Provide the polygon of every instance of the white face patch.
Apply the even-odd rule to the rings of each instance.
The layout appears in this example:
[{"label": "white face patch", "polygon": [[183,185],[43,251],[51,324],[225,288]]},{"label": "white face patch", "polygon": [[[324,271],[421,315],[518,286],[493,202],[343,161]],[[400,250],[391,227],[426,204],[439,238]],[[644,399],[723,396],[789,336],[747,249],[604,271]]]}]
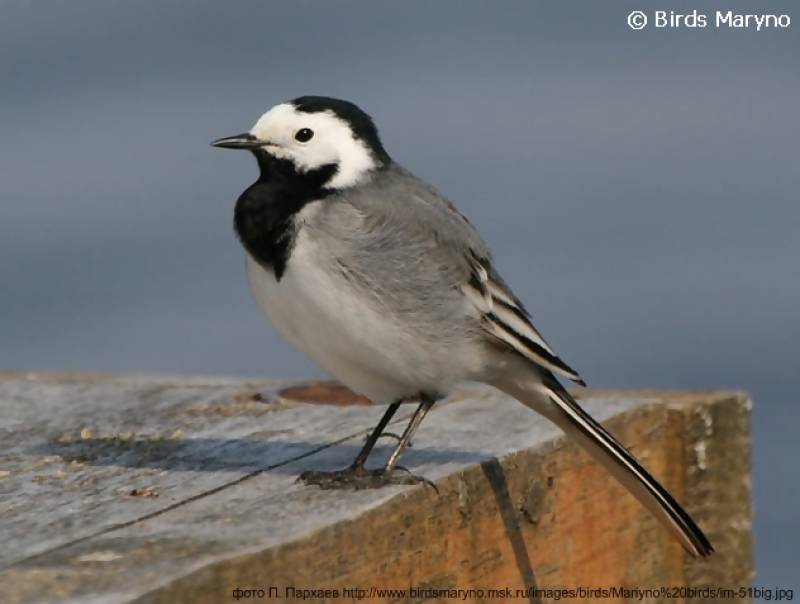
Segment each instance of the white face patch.
[{"label": "white face patch", "polygon": [[[339,118],[331,111],[308,113],[298,111],[291,103],[283,103],[272,108],[260,118],[250,131],[253,136],[268,143],[265,147],[266,151],[276,157],[292,161],[299,171],[306,172],[331,164],[338,164],[338,170],[325,187],[337,189],[347,187],[358,183],[372,170],[379,166],[378,162],[365,143],[355,137],[347,122]],[[304,143],[296,139],[296,134],[305,128],[313,132],[313,136]]]}]

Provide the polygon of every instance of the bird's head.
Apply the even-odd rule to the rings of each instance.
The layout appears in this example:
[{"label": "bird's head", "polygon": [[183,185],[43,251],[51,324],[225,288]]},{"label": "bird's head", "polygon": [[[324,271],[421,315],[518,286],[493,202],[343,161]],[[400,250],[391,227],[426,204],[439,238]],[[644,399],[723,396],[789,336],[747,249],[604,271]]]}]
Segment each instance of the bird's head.
[{"label": "bird's head", "polygon": [[382,145],[376,128],[369,115],[350,102],[327,97],[305,96],[275,106],[265,113],[247,133],[219,139],[211,143],[216,147],[251,150],[257,156],[262,153],[289,163],[299,175],[319,173],[330,174],[324,186],[329,189],[343,189],[360,183],[371,173],[390,163],[390,159]]}]

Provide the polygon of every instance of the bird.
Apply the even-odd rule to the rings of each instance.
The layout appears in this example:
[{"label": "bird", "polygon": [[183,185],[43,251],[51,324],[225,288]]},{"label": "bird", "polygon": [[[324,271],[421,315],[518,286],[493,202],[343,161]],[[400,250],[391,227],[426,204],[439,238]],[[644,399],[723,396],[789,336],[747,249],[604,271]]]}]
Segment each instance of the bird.
[{"label": "bird", "polygon": [[[283,337],[351,390],[388,407],[349,468],[331,472],[307,471],[298,478],[307,484],[327,488],[365,488],[426,482],[398,465],[399,458],[430,409],[463,381],[482,382],[500,390],[550,420],[581,445],[659,520],[692,556],[708,557],[715,549],[694,520],[621,443],[583,409],[558,378],[585,385],[585,381],[554,350],[532,323],[531,314],[496,270],[490,250],[474,226],[447,197],[393,160],[386,150],[372,117],[352,102],[325,96],[303,96],[273,106],[245,133],[213,140],[213,147],[250,151],[259,167],[259,178],[240,195],[234,208],[234,229],[245,251],[247,276],[254,299]],[[384,467],[367,470],[367,458],[402,403],[418,404]]]}]

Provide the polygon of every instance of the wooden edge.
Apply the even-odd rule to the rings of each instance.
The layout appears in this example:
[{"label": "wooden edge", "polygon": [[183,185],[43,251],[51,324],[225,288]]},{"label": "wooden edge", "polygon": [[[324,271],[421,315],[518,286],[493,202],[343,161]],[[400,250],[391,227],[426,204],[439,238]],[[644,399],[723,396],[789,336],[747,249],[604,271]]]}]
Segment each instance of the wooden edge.
[{"label": "wooden edge", "polygon": [[[646,405],[615,417],[607,425],[696,518],[718,551],[706,560],[692,559],[625,491],[573,444],[560,437],[545,445],[477,465],[438,482],[438,493],[427,487],[408,491],[354,520],[334,524],[300,540],[212,564],[141,596],[136,602],[156,603],[233,601],[235,589],[263,589],[275,601],[326,601],[323,588],[339,595],[337,601],[353,601],[365,594],[374,600],[405,601],[412,595],[377,595],[376,588],[423,588],[432,590],[484,590],[509,590],[526,601],[543,601],[530,593],[531,588],[669,588],[749,585],[753,575],[751,521],[749,399],[741,393],[683,393],[676,397],[654,390],[665,404]],[[707,600],[690,594],[670,601],[699,602]],[[606,601],[627,601],[612,594]],[[355,587],[370,592],[344,592]]]}]

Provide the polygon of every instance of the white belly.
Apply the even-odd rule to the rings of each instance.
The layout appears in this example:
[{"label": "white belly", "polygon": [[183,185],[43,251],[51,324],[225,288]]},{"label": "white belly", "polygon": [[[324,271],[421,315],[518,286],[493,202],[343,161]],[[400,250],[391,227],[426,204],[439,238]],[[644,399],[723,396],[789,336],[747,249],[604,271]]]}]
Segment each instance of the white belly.
[{"label": "white belly", "polygon": [[355,296],[348,281],[334,271],[326,270],[329,260],[301,230],[280,281],[276,280],[271,270],[266,270],[248,255],[247,267],[250,286],[259,305],[282,335],[324,369],[351,389],[377,402],[388,402],[415,394],[421,390],[442,392],[451,385],[442,377],[441,350],[427,350],[410,334],[367,297]]}]

